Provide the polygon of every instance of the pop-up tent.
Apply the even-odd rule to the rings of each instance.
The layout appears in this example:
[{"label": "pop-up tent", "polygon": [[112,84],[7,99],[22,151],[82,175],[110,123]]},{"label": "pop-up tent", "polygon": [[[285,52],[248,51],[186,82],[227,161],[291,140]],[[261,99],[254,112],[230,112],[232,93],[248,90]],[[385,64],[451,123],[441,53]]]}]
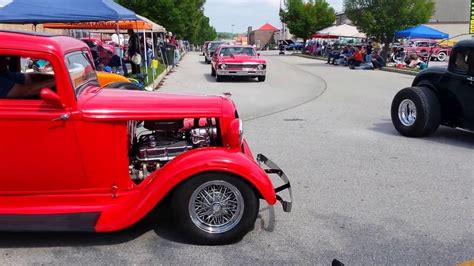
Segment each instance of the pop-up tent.
[{"label": "pop-up tent", "polygon": [[51,22],[79,22],[102,21],[137,20],[139,19],[134,12],[123,7],[111,0],[22,0],[0,0],[0,23],[27,24],[39,24]]},{"label": "pop-up tent", "polygon": [[357,27],[346,24],[341,24],[343,25],[333,26],[329,27],[320,31],[316,33],[313,37],[318,38],[335,38],[341,37],[362,38],[366,38],[366,35],[358,31]]},{"label": "pop-up tent", "polygon": [[449,34],[442,32],[424,25],[419,25],[419,26],[408,28],[399,32],[395,33],[395,38],[409,38],[414,39],[412,38],[434,39],[447,39],[449,38]]},{"label": "pop-up tent", "polygon": [[64,23],[47,23],[43,24],[44,28],[55,29],[74,29],[95,30],[114,30],[119,29],[126,30],[130,29],[143,30],[152,30],[153,25],[150,24],[144,21],[137,21],[122,20],[118,21],[108,21],[86,22]]}]

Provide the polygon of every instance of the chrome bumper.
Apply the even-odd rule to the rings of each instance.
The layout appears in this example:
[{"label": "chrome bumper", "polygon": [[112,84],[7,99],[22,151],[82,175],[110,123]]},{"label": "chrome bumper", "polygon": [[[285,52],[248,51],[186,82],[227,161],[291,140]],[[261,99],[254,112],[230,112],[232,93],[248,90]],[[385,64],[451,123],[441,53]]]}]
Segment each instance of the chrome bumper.
[{"label": "chrome bumper", "polygon": [[[291,212],[292,206],[292,191],[289,179],[286,175],[274,162],[270,160],[262,154],[257,154],[257,161],[267,174],[274,174],[278,175],[284,184],[280,186],[275,188],[276,198],[282,205],[284,212]],[[289,196],[289,200],[284,200],[279,193],[287,189]],[[268,167],[262,167],[262,163],[263,164]]]},{"label": "chrome bumper", "polygon": [[258,70],[254,69],[256,70],[217,70],[217,74],[221,76],[265,76],[266,74],[266,70]]}]

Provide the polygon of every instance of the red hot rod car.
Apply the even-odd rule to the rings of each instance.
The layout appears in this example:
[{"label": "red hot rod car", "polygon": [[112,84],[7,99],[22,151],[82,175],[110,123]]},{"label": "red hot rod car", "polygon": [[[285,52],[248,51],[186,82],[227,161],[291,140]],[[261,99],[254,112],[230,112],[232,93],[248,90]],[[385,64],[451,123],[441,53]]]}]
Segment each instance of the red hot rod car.
[{"label": "red hot rod car", "polygon": [[216,81],[219,82],[225,77],[245,76],[253,78],[258,78],[259,83],[265,81],[266,75],[266,69],[267,65],[266,60],[262,59],[252,46],[228,45],[221,45],[217,49],[212,58],[211,65],[211,75],[216,77]]},{"label": "red hot rod car", "polygon": [[[192,96],[117,89],[103,89],[99,87],[89,48],[83,42],[64,36],[41,36],[35,33],[0,32],[0,168],[0,231],[84,231],[107,232],[119,230],[134,224],[145,216],[166,197],[171,197],[171,209],[177,223],[192,241],[214,244],[236,241],[245,235],[254,225],[259,209],[259,197],[272,205],[280,200],[285,211],[291,210],[291,189],[286,174],[262,154],[255,160],[243,136],[242,123],[232,101],[224,96]],[[50,65],[50,70],[39,73],[25,65],[26,58],[46,60]],[[274,174],[280,176],[279,187],[275,188],[269,176]],[[280,193],[287,193],[286,202]]]}]

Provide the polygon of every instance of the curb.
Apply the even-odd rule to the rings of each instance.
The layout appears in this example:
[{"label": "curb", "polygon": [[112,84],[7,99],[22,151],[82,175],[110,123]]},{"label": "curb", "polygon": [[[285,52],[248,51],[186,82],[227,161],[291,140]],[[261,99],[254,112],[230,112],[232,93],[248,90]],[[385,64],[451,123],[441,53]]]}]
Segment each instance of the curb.
[{"label": "curb", "polygon": [[[386,67],[382,68],[381,71],[396,73],[408,75],[415,76],[419,73],[417,72],[407,70],[397,69]],[[327,61],[327,58],[321,57],[317,57],[308,55],[300,54],[293,54],[291,55],[296,56],[311,59],[323,61]]]},{"label": "curb", "polygon": [[[159,86],[165,77],[170,73],[173,68],[173,66],[169,65],[171,66],[167,66],[165,70],[154,80],[152,84],[146,87],[145,90],[150,91],[157,91]],[[184,52],[180,55],[182,59],[186,54],[186,52]]]}]

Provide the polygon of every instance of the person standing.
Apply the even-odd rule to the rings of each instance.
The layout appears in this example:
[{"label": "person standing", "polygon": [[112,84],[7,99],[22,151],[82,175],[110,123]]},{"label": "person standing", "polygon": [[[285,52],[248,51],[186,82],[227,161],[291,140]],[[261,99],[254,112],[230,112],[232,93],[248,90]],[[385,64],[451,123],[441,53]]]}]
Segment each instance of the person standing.
[{"label": "person standing", "polygon": [[140,44],[138,36],[132,29],[129,29],[128,32],[129,37],[128,46],[128,52],[127,50],[129,62],[131,63],[132,69],[132,73],[135,74],[140,74],[140,63],[142,62],[138,62],[138,57],[140,57],[141,59],[140,52]]},{"label": "person standing", "polygon": [[366,56],[365,61],[368,63],[372,62],[372,58],[373,48],[372,43],[373,42],[369,41],[365,49],[366,51]]}]

